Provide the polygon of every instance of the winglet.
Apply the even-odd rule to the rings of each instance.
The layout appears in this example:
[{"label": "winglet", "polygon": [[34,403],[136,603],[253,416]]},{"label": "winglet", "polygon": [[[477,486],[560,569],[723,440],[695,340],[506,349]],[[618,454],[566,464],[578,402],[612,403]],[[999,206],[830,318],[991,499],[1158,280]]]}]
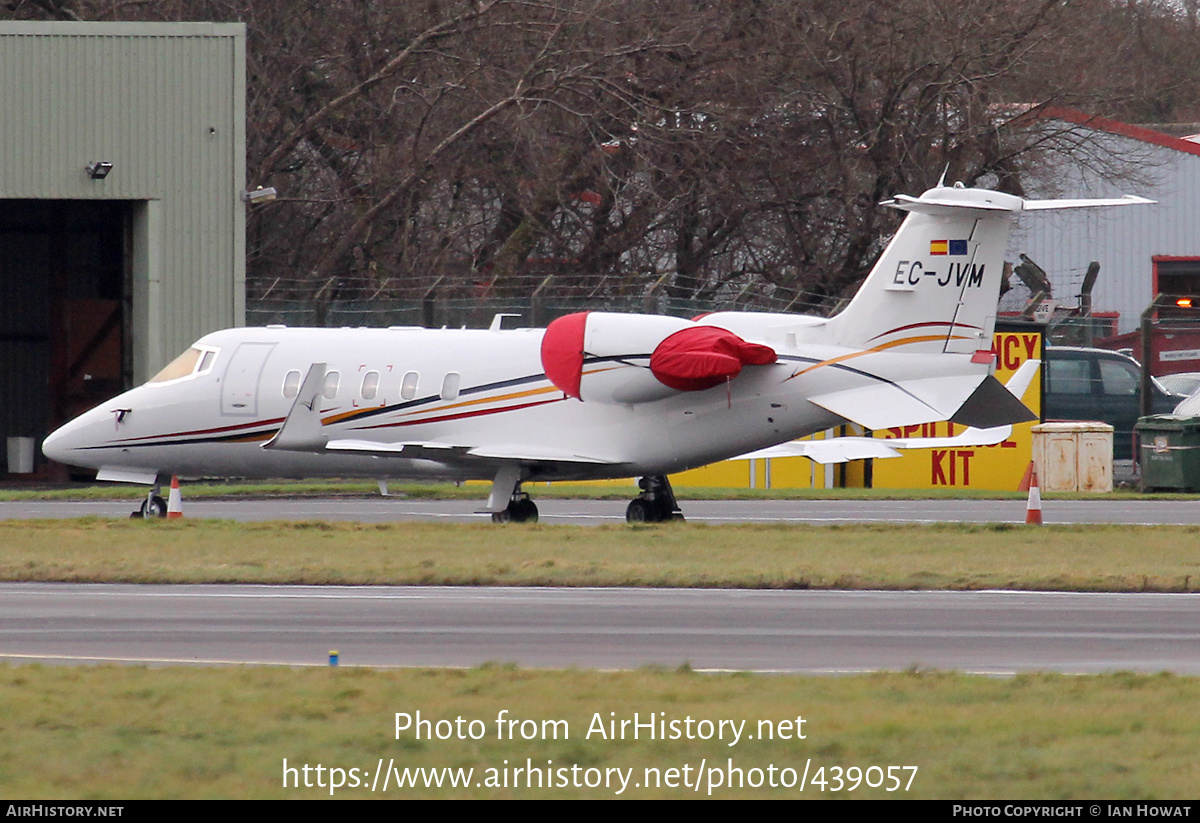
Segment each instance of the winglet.
[{"label": "winglet", "polygon": [[326,439],[323,433],[320,412],[320,399],[325,379],[327,363],[312,363],[302,383],[284,424],[271,440],[263,444],[264,449],[314,452],[325,451]]}]

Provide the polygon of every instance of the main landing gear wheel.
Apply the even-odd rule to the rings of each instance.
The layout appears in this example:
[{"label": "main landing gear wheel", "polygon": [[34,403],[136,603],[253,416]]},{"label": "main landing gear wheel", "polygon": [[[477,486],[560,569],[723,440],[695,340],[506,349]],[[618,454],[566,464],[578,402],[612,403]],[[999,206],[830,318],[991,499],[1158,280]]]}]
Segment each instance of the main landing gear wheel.
[{"label": "main landing gear wheel", "polygon": [[626,512],[626,520],[631,523],[646,522],[658,522],[662,520],[661,513],[653,502],[639,497],[631,501],[628,506]]},{"label": "main landing gear wheel", "polygon": [[641,494],[631,501],[626,511],[626,520],[631,523],[650,522],[663,522],[669,520],[684,520],[683,515],[679,508],[666,475],[639,478],[639,486],[642,490]]},{"label": "main landing gear wheel", "polygon": [[509,503],[505,510],[492,513],[492,521],[496,523],[521,522],[537,522],[539,517],[537,506],[525,493],[518,493]]}]

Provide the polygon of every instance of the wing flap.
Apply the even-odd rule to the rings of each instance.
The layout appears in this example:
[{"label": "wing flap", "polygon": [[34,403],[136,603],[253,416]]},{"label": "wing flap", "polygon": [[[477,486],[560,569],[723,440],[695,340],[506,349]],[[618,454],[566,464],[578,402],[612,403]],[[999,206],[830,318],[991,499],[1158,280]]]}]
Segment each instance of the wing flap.
[{"label": "wing flap", "polygon": [[466,453],[470,447],[431,441],[386,442],[350,439],[330,440],[325,447],[330,451],[339,451],[365,453],[383,456],[399,456],[415,459],[442,459],[455,452]]}]

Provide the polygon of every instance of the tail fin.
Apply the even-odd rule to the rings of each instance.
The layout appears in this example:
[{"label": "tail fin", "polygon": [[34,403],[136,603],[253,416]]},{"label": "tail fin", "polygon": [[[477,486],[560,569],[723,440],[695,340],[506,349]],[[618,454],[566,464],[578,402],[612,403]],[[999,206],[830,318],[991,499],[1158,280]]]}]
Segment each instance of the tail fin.
[{"label": "tail fin", "polygon": [[916,198],[901,195],[883,204],[910,212],[851,303],[828,323],[837,344],[858,348],[893,349],[908,353],[972,353],[990,348],[1006,248],[1014,215],[1024,211],[1147,203],[1154,202],[1136,197],[1090,200],[1029,201],[1003,193],[957,186],[939,186]]}]

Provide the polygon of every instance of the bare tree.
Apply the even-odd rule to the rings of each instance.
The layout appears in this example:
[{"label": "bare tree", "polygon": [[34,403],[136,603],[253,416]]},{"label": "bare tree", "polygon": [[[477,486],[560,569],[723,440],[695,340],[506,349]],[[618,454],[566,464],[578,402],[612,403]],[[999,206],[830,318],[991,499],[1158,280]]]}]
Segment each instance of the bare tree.
[{"label": "bare tree", "polygon": [[1195,0],[888,0],[863,4],[819,0],[715,4],[699,0],[438,0],[400,4],[363,0],[15,0],[0,15],[26,18],[244,21],[248,32],[248,167],[251,184],[275,185],[280,200],[250,213],[248,286],[251,301],[284,296],[328,305],[343,299],[417,298],[431,291],[475,299],[487,296],[650,300],[793,307],[810,300],[835,302],[867,271],[897,220],[877,202],[899,191],[918,192],[942,176],[1020,193],[1023,173],[1045,151],[1084,152],[1027,115],[1041,106],[1073,105],[1110,116],[1162,120],[1195,116],[1200,59],[1193,48],[1198,27]]}]

